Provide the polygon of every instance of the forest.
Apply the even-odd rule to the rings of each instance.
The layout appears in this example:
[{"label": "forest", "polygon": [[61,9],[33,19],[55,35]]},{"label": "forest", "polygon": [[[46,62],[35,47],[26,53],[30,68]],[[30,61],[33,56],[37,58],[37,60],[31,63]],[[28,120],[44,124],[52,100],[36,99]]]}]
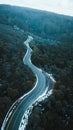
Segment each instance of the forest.
[{"label": "forest", "polygon": [[32,56],[32,62],[37,66],[45,71],[49,73],[52,73],[54,78],[55,78],[56,82],[53,87],[53,92],[51,96],[46,99],[46,100],[39,103],[38,104],[38,105],[34,107],[32,112],[29,118],[28,124],[26,128],[26,130],[46,130],[72,130],[73,128],[73,41],[70,45],[70,43],[62,43],[54,45],[45,45],[47,44],[42,45],[41,46],[39,42],[36,46],[36,42],[35,40],[35,45],[31,44],[31,46],[33,49],[34,50]]},{"label": "forest", "polygon": [[56,82],[53,87],[53,91],[52,95],[45,100],[46,101],[41,102],[35,107],[33,109],[32,113],[29,118],[29,122],[26,129],[33,130],[72,130],[73,128],[73,17],[62,15],[56,14],[51,12],[36,10],[33,9],[14,6],[4,5],[0,5],[0,66],[1,64],[0,71],[0,126],[1,126],[5,116],[11,105],[21,96],[32,88],[35,83],[35,77],[31,70],[26,66],[23,63],[23,58],[26,52],[26,48],[23,43],[27,38],[28,34],[29,35],[33,36],[34,39],[31,44],[31,48],[33,49],[32,57],[32,62],[37,66],[45,71],[49,73],[52,73],[54,78],[55,78]]},{"label": "forest", "polygon": [[31,70],[23,63],[23,58],[26,52],[26,49],[23,43],[26,39],[27,38],[25,34],[20,30],[18,31],[6,25],[4,26],[1,25],[0,30],[0,128],[1,126],[1,125],[7,112],[12,104],[20,97],[31,89],[34,85],[35,81],[35,77]]},{"label": "forest", "polygon": [[25,31],[25,32],[33,34],[50,40],[59,41],[63,39],[64,41],[66,40],[71,41],[73,38],[73,17],[61,15],[50,12],[38,10],[36,10],[28,8],[14,6],[4,5],[0,5],[0,23],[4,25],[9,25],[13,27],[15,26],[13,25],[15,25]]}]

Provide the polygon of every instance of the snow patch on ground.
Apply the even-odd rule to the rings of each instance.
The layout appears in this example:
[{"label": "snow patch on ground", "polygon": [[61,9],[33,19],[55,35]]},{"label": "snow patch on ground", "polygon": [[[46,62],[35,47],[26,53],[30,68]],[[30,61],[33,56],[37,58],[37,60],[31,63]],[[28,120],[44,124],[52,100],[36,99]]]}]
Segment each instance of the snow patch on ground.
[{"label": "snow patch on ground", "polygon": [[[13,104],[6,115],[2,125],[1,130],[4,130],[7,123],[7,122],[13,113],[13,112],[16,108],[20,101],[24,98],[26,97],[24,96],[26,96],[32,91],[33,91],[34,88],[35,90],[36,85],[38,81],[38,78],[36,74],[37,81],[34,87],[31,91],[21,97],[13,103]],[[26,44],[27,47],[29,47],[29,41],[30,43],[33,39],[33,37],[32,36],[28,36],[27,40],[23,43]],[[24,58],[25,58],[28,52],[28,48],[25,56],[24,56],[23,61],[24,63]],[[31,48],[31,50],[32,50],[32,49]]]},{"label": "snow patch on ground", "polygon": [[[28,119],[31,113],[34,106],[35,106],[40,102],[46,99],[46,98],[52,94],[52,90],[53,89],[49,90],[49,86],[47,86],[47,87],[43,94],[38,97],[38,99],[37,99],[30,105],[26,111],[23,116],[18,130],[25,130],[26,126],[28,123]],[[4,130],[7,123],[9,119],[13,113],[17,106],[23,98],[24,98],[30,93],[34,90],[38,82],[38,78],[36,74],[36,76],[37,80],[35,85],[33,89],[21,97],[17,100],[16,101],[11,107],[8,112],[6,116],[2,125],[1,130]],[[31,49],[31,52],[32,50],[30,47],[29,45],[29,41],[30,43],[33,39],[34,38],[30,36],[29,35],[27,39],[24,43],[27,47],[28,48],[30,48]],[[46,73],[47,76],[54,82],[56,82],[52,75],[53,74],[50,74]],[[28,52],[28,49],[27,49],[26,55],[24,56],[23,61],[24,63],[25,59],[25,58]],[[43,71],[42,70],[36,67],[39,71]],[[31,63],[31,60],[30,61]]]},{"label": "snow patch on ground", "polygon": [[47,97],[48,99],[48,95],[49,97],[52,93],[52,90],[51,90],[48,92],[47,93],[48,87],[43,94],[39,97],[38,98],[33,104],[29,106],[29,107],[26,111],[23,116],[18,130],[25,130],[26,126],[28,123],[28,119],[30,115],[32,112],[33,107],[35,106],[40,102],[46,99]]},{"label": "snow patch on ground", "polygon": [[[32,112],[33,107],[35,106],[40,102],[44,100],[49,97],[52,93],[53,89],[49,90],[49,86],[47,86],[47,87],[43,94],[38,97],[28,108],[24,114],[20,123],[19,129],[17,130],[25,130],[26,126],[28,123],[28,119],[29,117]],[[51,79],[54,83],[55,81],[51,74],[46,73],[49,78],[51,78]]]}]

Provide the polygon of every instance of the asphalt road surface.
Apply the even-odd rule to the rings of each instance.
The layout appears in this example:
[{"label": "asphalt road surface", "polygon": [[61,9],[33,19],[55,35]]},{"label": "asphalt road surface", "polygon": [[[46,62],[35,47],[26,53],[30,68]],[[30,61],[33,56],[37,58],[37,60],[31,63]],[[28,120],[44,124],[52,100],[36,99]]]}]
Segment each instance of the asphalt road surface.
[{"label": "asphalt road surface", "polygon": [[34,73],[36,77],[36,83],[34,87],[34,89],[33,89],[25,96],[24,97],[20,102],[16,108],[13,112],[9,119],[8,120],[4,129],[3,128],[0,130],[18,130],[21,120],[23,116],[23,115],[30,105],[44,92],[46,88],[46,78],[44,74],[43,74],[41,69],[37,68],[36,66],[32,64],[31,59],[32,50],[29,45],[29,44],[33,38],[30,36],[28,36],[28,39],[24,42],[25,46],[26,44],[27,50],[26,54],[23,59],[24,64],[28,65],[29,67]]}]

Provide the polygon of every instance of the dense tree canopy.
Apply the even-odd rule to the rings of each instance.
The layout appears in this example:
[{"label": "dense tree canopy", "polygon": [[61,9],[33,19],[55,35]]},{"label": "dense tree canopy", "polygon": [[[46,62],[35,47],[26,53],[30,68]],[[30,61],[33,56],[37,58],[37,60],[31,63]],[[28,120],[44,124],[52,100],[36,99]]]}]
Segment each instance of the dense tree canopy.
[{"label": "dense tree canopy", "polygon": [[[0,63],[1,65],[0,70],[1,68],[0,77],[0,125],[1,125],[6,114],[9,108],[16,99],[29,90],[33,87],[33,84],[35,80],[35,78],[30,69],[26,66],[24,66],[23,61],[23,56],[25,55],[26,49],[23,44],[23,42],[27,37],[28,33],[34,37],[34,41],[32,42],[31,47],[33,48],[32,61],[34,64],[41,68],[49,73],[52,73],[56,80],[57,81],[55,85],[53,90],[53,94],[44,102],[41,102],[41,108],[39,105],[33,109],[33,114],[31,114],[27,128],[27,129],[32,130],[72,130],[73,128],[73,17],[55,14],[50,12],[35,10],[27,8],[17,7],[6,5],[0,5]],[[43,112],[42,110],[43,107]]]}]

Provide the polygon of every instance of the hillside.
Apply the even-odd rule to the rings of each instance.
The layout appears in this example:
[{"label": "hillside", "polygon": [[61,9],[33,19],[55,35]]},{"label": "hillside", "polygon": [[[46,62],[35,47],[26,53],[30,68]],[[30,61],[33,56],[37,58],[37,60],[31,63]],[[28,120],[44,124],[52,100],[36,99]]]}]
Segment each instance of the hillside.
[{"label": "hillside", "polygon": [[0,128],[1,126],[3,121],[6,114],[10,107],[14,102],[15,101],[21,96],[25,93],[29,91],[32,88],[35,81],[35,78],[32,72],[28,67],[24,65],[23,60],[23,58],[26,52],[26,49],[23,43],[27,38],[27,37],[24,32],[23,33],[21,29],[17,30],[8,25],[2,24],[0,24]]},{"label": "hillside", "polygon": [[36,41],[33,45],[32,43],[31,46],[33,49],[34,50],[32,56],[32,62],[37,66],[45,71],[49,73],[52,73],[54,78],[55,78],[56,82],[53,88],[53,92],[51,96],[46,99],[46,100],[39,103],[33,109],[31,115],[30,115],[28,124],[26,128],[26,130],[63,130],[72,130],[73,128],[73,41],[71,44],[63,42],[57,45],[45,45],[47,44],[42,45],[38,42],[36,46]]},{"label": "hillside", "polygon": [[[9,108],[16,99],[28,91],[32,88],[35,81],[35,78],[33,74],[29,68],[23,64],[23,57],[26,53],[26,49],[23,43],[27,38],[27,34],[33,35],[34,39],[31,44],[32,49],[33,49],[32,57],[32,62],[37,66],[45,71],[49,72],[47,73],[52,73],[55,79],[56,79],[56,83],[54,86],[53,94],[47,99],[43,102],[40,103],[41,105],[41,108],[39,104],[33,109],[33,114],[30,115],[29,122],[27,128],[27,130],[60,130],[72,130],[73,128],[73,74],[73,17],[66,16],[44,11],[36,10],[28,8],[19,7],[6,5],[0,5],[0,65],[1,63],[0,77],[0,127],[2,123],[7,112]],[[42,113],[42,109],[43,107],[43,111]],[[34,119],[35,116],[35,121]]]},{"label": "hillside", "polygon": [[15,26],[13,25],[15,25],[20,28],[29,33],[29,32],[34,34],[35,35],[52,40],[60,41],[64,40],[65,42],[69,41],[70,43],[73,39],[73,17],[66,16],[62,15],[60,15],[53,13],[44,11],[36,10],[28,8],[17,7],[15,6],[4,5],[0,5],[0,23],[3,24],[9,25],[13,27]]}]

